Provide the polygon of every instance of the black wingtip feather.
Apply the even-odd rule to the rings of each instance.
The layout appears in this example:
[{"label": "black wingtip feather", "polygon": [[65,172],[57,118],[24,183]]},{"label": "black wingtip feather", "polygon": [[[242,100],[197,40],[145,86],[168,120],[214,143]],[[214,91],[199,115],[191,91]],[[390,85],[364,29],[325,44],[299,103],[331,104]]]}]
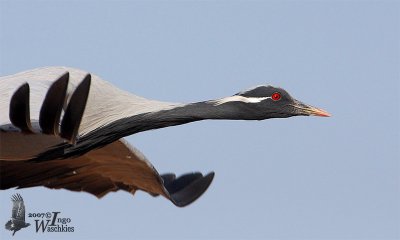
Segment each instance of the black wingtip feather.
[{"label": "black wingtip feather", "polygon": [[161,175],[161,177],[163,181],[164,186],[168,185],[176,179],[176,175],[172,173],[167,173],[169,174],[165,174]]},{"label": "black wingtip feather", "polygon": [[58,135],[59,133],[59,128],[58,126],[67,91],[69,79],[69,74],[70,73],[66,72],[53,83],[50,87],[43,102],[40,112],[39,120],[39,124],[41,128],[43,133],[47,134]]},{"label": "black wingtip feather", "polygon": [[[198,173],[194,173],[192,178],[188,177],[189,175],[183,176],[183,179],[187,179],[189,182],[182,188],[178,191],[174,193],[170,194],[171,200],[176,206],[180,207],[184,207],[190,204],[196,200],[207,190],[211,183],[213,179],[215,174],[214,172],[210,172],[210,173],[204,176],[198,177]],[[184,180],[178,181],[179,177],[176,183],[184,185]]]},{"label": "black wingtip feather", "polygon": [[11,99],[10,104],[9,117],[12,124],[17,127],[23,132],[32,132],[32,129],[30,119],[29,95],[30,90],[28,83],[25,83],[16,90]]},{"label": "black wingtip feather", "polygon": [[181,190],[187,186],[194,181],[204,176],[201,173],[197,172],[194,173],[190,173],[183,175],[169,183],[164,182],[164,185],[167,190],[169,193],[171,195]]},{"label": "black wingtip feather", "polygon": [[61,137],[65,138],[72,144],[76,144],[76,138],[85,108],[90,88],[91,80],[91,75],[87,74],[80,84],[77,87],[72,95],[64,115],[61,125]]}]

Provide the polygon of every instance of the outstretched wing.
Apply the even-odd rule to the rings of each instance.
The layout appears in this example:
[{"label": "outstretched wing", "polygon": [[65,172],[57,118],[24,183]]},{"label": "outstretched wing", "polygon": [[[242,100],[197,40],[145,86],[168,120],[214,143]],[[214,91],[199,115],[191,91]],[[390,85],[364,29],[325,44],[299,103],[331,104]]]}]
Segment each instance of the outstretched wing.
[{"label": "outstretched wing", "polygon": [[[105,135],[100,129],[123,118],[144,114],[155,111],[170,109],[177,105],[145,99],[117,88],[97,76],[78,69],[62,67],[47,67],[27,71],[8,76],[0,77],[0,138],[2,142],[0,154],[0,160],[14,161],[29,160],[51,160],[59,158],[67,158],[83,154],[91,150],[111,143],[128,134],[112,132]],[[100,133],[93,137],[90,133]]]},{"label": "outstretched wing", "polygon": [[[0,188],[44,186],[51,188],[63,188],[75,191],[85,191],[100,197],[111,191],[124,190],[134,193],[137,189],[145,191],[155,196],[162,195],[178,206],[184,206],[194,201],[207,189],[213,178],[213,172],[205,176],[199,173],[192,173],[176,178],[174,174],[159,175],[142,154],[122,140],[114,140],[121,137],[114,134],[106,135],[102,134],[101,139],[89,137],[89,133],[117,120],[122,116],[136,115],[162,109],[169,109],[173,105],[143,99],[116,88],[94,75],[90,75],[81,70],[59,67],[38,69],[0,78],[1,89],[0,94]],[[110,108],[121,114],[103,113]],[[128,102],[132,107],[128,108],[120,102]]]},{"label": "outstretched wing", "polygon": [[[91,75],[87,74],[74,90],[68,92],[69,74],[70,73],[66,72],[50,85],[44,98],[40,109],[39,118],[39,122],[31,123],[30,102],[30,85],[27,83],[22,84],[10,97],[9,104],[9,120],[11,124],[2,125],[0,129],[0,138],[7,141],[2,141],[2,145],[0,153],[0,160],[24,160],[31,159],[47,149],[64,142],[75,143],[79,128],[86,105],[90,87],[91,79]],[[4,109],[7,105],[7,101],[0,103]],[[7,99],[7,96],[2,96],[2,100]],[[35,101],[38,97],[32,96]],[[1,120],[7,119],[4,115]],[[66,99],[69,98],[68,105]],[[62,121],[60,118],[63,113]]]},{"label": "outstretched wing", "polygon": [[16,193],[18,194],[14,194],[11,199],[13,203],[12,214],[12,219],[25,222],[25,208],[23,199],[20,194]]},{"label": "outstretched wing", "polygon": [[83,191],[93,194],[99,198],[112,191],[124,190],[134,194],[136,190],[142,190],[149,193],[154,196],[161,195],[165,197],[180,207],[186,206],[194,201],[204,193],[213,180],[214,173],[212,172],[204,176],[200,173],[190,173],[176,178],[174,174],[170,174],[160,175],[147,159],[138,150],[130,146],[125,140],[121,139],[103,147],[89,152],[79,157],[62,160],[54,160],[42,162],[18,161],[0,161],[0,185],[1,189],[6,189],[14,187],[24,188],[25,187],[44,186],[57,189],[63,188],[74,191]]}]

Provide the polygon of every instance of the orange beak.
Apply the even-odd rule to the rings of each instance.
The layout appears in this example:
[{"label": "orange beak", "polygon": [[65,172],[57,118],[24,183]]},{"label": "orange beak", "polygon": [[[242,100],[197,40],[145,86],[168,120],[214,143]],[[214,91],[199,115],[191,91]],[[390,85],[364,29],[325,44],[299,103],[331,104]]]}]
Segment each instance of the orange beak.
[{"label": "orange beak", "polygon": [[332,115],[326,111],[325,110],[313,107],[309,107],[307,110],[307,111],[309,114],[310,115],[324,117],[329,117]]},{"label": "orange beak", "polygon": [[325,117],[329,117],[332,115],[326,111],[322,109],[311,106],[303,103],[299,101],[295,100],[296,104],[292,105],[298,112],[300,114],[298,115],[316,116]]}]

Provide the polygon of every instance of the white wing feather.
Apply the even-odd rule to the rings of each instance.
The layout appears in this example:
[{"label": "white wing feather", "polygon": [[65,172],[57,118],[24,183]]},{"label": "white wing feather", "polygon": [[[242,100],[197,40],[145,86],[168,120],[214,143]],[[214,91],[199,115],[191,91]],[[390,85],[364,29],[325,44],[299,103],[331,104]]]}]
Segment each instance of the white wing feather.
[{"label": "white wing feather", "polygon": [[[136,96],[115,87],[97,76],[92,74],[92,80],[88,100],[79,130],[79,136],[82,136],[97,128],[120,119],[143,113],[170,109],[180,104],[167,103],[151,100]],[[65,72],[69,72],[70,76],[67,95],[70,96],[76,87],[88,72],[77,69],[65,67],[44,67],[23,72],[8,76],[0,77],[0,125],[10,124],[9,115],[9,105],[12,95],[18,87],[27,82],[30,87],[30,103],[31,121],[38,120],[41,106],[47,91],[51,84]]]}]

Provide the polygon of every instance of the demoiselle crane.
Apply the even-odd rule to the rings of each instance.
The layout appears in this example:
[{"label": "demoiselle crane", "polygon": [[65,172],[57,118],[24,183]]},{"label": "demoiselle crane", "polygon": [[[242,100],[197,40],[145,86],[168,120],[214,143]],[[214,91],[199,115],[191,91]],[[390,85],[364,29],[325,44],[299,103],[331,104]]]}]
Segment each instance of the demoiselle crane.
[{"label": "demoiselle crane", "polygon": [[83,191],[93,194],[99,198],[111,191],[124,190],[134,194],[136,190],[143,190],[154,196],[162,195],[179,207],[190,204],[203,194],[211,183],[214,176],[213,171],[205,175],[197,172],[186,174],[177,178],[174,174],[160,175],[144,155],[125,141],[123,137],[139,132],[208,119],[259,120],[274,118],[285,118],[295,116],[330,116],[326,111],[305,104],[293,98],[283,89],[270,86],[260,86],[220,99],[184,104],[162,102],[139,97],[117,88],[99,77],[78,69],[62,67],[45,67],[31,70],[0,78],[0,189],[7,189],[15,187],[21,188],[43,186],[54,189],[66,189],[74,191]]}]

